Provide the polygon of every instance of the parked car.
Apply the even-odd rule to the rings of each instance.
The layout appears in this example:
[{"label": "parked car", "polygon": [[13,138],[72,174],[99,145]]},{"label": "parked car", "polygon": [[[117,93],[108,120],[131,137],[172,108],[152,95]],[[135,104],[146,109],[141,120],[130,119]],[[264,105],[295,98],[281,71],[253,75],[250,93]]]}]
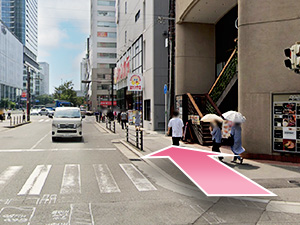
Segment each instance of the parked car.
[{"label": "parked car", "polygon": [[48,117],[53,118],[52,125],[52,141],[56,141],[58,137],[59,138],[76,138],[80,141],[82,138],[82,119],[86,117],[85,116],[81,116],[80,109],[75,107],[60,107],[56,109],[53,117],[51,116]]},{"label": "parked car", "polygon": [[48,116],[52,116],[52,118],[55,112],[55,110],[48,108],[47,107],[48,112]]},{"label": "parked car", "polygon": [[93,111],[86,111],[85,115],[87,116],[91,116],[94,115]]},{"label": "parked car", "polygon": [[33,109],[30,111],[30,115],[39,115],[39,110],[37,109]]},{"label": "parked car", "polygon": [[48,110],[46,108],[42,108],[39,112],[39,115],[42,115],[40,116],[44,115],[48,116]]}]

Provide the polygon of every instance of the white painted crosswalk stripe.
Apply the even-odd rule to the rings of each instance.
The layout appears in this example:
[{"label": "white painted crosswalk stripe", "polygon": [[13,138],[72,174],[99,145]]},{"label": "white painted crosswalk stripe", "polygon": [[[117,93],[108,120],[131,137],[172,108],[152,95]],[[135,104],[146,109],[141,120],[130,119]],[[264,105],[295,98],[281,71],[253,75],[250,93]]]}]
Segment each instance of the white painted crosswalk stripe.
[{"label": "white painted crosswalk stripe", "polygon": [[45,122],[49,122],[50,120],[51,119],[47,119],[46,121],[45,119]]},{"label": "white painted crosswalk stripe", "polygon": [[27,180],[21,190],[18,194],[19,196],[22,195],[40,195],[41,192],[47,178],[52,166],[50,165],[38,165]]},{"label": "white painted crosswalk stripe", "polygon": [[111,172],[106,164],[102,165],[93,165],[96,177],[98,183],[99,189],[101,193],[109,193],[120,192],[120,190]]},{"label": "white painted crosswalk stripe", "polygon": [[38,121],[40,123],[44,121],[44,119],[42,119]]},{"label": "white painted crosswalk stripe", "polygon": [[120,164],[120,166],[122,169],[132,182],[139,191],[152,191],[157,190],[145,176],[133,165],[131,164]]},{"label": "white painted crosswalk stripe", "polygon": [[10,167],[9,167],[0,174],[0,191],[3,190],[3,189],[9,182],[23,167],[21,166],[12,166]]},{"label": "white painted crosswalk stripe", "polygon": [[81,193],[81,186],[80,169],[80,165],[76,164],[68,164],[70,165],[65,165],[65,166],[62,183],[61,187],[60,194],[77,194]]}]

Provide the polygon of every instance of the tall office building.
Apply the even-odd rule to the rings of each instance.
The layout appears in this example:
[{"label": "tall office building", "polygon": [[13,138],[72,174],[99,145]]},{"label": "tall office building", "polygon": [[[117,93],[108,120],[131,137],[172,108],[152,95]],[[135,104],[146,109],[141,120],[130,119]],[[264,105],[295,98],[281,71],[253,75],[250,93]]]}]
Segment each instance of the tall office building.
[{"label": "tall office building", "polygon": [[91,82],[89,86],[89,106],[90,110],[100,110],[112,105],[111,104],[111,99],[110,95],[112,87],[111,82],[111,74],[115,66],[117,56],[116,51],[117,44],[116,37],[116,23],[115,18],[116,12],[115,4],[116,4],[115,0],[91,0],[91,32],[89,42],[90,72],[90,80]]},{"label": "tall office building", "polygon": [[39,82],[40,80],[40,95],[49,94],[49,64],[45,62],[39,62],[40,68],[40,72],[39,70],[40,75],[39,78],[40,76]]},{"label": "tall office building", "polygon": [[24,70],[23,73],[23,91],[27,91],[27,77],[28,71],[30,72],[31,80],[30,86],[31,90],[31,94],[33,97],[39,94],[39,64],[37,63],[38,47],[38,4],[37,0],[0,0],[1,18],[10,31],[19,39],[24,46],[23,51]]}]

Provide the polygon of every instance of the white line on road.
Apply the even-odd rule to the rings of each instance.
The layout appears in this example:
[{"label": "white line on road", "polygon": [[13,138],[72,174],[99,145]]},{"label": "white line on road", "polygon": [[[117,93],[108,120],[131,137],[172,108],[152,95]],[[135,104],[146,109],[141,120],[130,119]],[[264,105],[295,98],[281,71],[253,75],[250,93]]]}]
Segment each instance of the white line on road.
[{"label": "white line on road", "polygon": [[68,164],[70,165],[65,165],[65,166],[62,183],[61,187],[60,194],[74,194],[81,193],[81,188],[80,169],[80,165],[76,164]]},{"label": "white line on road", "polygon": [[35,145],[31,147],[31,149],[35,149],[46,137],[52,132],[50,132],[48,133],[38,141]]},{"label": "white line on road", "polygon": [[136,167],[131,164],[120,164],[120,166],[125,173],[136,187],[139,191],[150,191],[157,190],[150,182]]},{"label": "white line on road", "polygon": [[0,153],[12,153],[29,152],[48,152],[65,151],[114,151],[118,150],[115,148],[82,148],[78,149],[74,148],[55,148],[51,149],[14,149],[0,150]]},{"label": "white line on road", "polygon": [[38,121],[40,123],[44,121],[44,119],[42,119]]},{"label": "white line on road", "polygon": [[51,119],[47,119],[46,121],[45,119],[45,122],[49,122],[50,120]]},{"label": "white line on road", "polygon": [[40,195],[42,189],[44,185],[52,166],[50,165],[38,165],[27,180],[21,190],[18,194],[19,196],[22,195]]},{"label": "white line on road", "polygon": [[4,190],[3,189],[14,176],[24,167],[20,166],[12,166],[10,167],[9,167],[4,171],[1,173],[0,178],[0,191]]},{"label": "white line on road", "polygon": [[102,165],[98,164],[100,165],[93,165],[96,177],[98,183],[99,189],[101,193],[109,193],[120,192],[120,190],[111,172],[106,164]]}]

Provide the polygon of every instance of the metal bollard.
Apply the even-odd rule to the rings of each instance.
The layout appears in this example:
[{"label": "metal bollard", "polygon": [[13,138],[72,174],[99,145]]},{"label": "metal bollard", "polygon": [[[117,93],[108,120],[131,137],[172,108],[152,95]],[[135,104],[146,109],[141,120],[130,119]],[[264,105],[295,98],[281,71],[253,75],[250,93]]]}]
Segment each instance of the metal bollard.
[{"label": "metal bollard", "polygon": [[116,133],[116,129],[115,120],[113,123],[114,127],[113,125],[113,132]]},{"label": "metal bollard", "polygon": [[13,125],[15,125],[15,117],[13,117]]},{"label": "metal bollard", "polygon": [[12,118],[10,118],[10,126],[12,126]]},{"label": "metal bollard", "polygon": [[129,142],[129,133],[128,126],[126,126],[126,141]]},{"label": "metal bollard", "polygon": [[18,126],[18,122],[19,118],[17,117],[16,125],[17,124]]},{"label": "metal bollard", "polygon": [[141,151],[143,151],[143,131],[141,128],[140,133],[140,141]]},{"label": "metal bollard", "polygon": [[139,132],[140,131],[136,130],[136,147],[139,148]]}]

